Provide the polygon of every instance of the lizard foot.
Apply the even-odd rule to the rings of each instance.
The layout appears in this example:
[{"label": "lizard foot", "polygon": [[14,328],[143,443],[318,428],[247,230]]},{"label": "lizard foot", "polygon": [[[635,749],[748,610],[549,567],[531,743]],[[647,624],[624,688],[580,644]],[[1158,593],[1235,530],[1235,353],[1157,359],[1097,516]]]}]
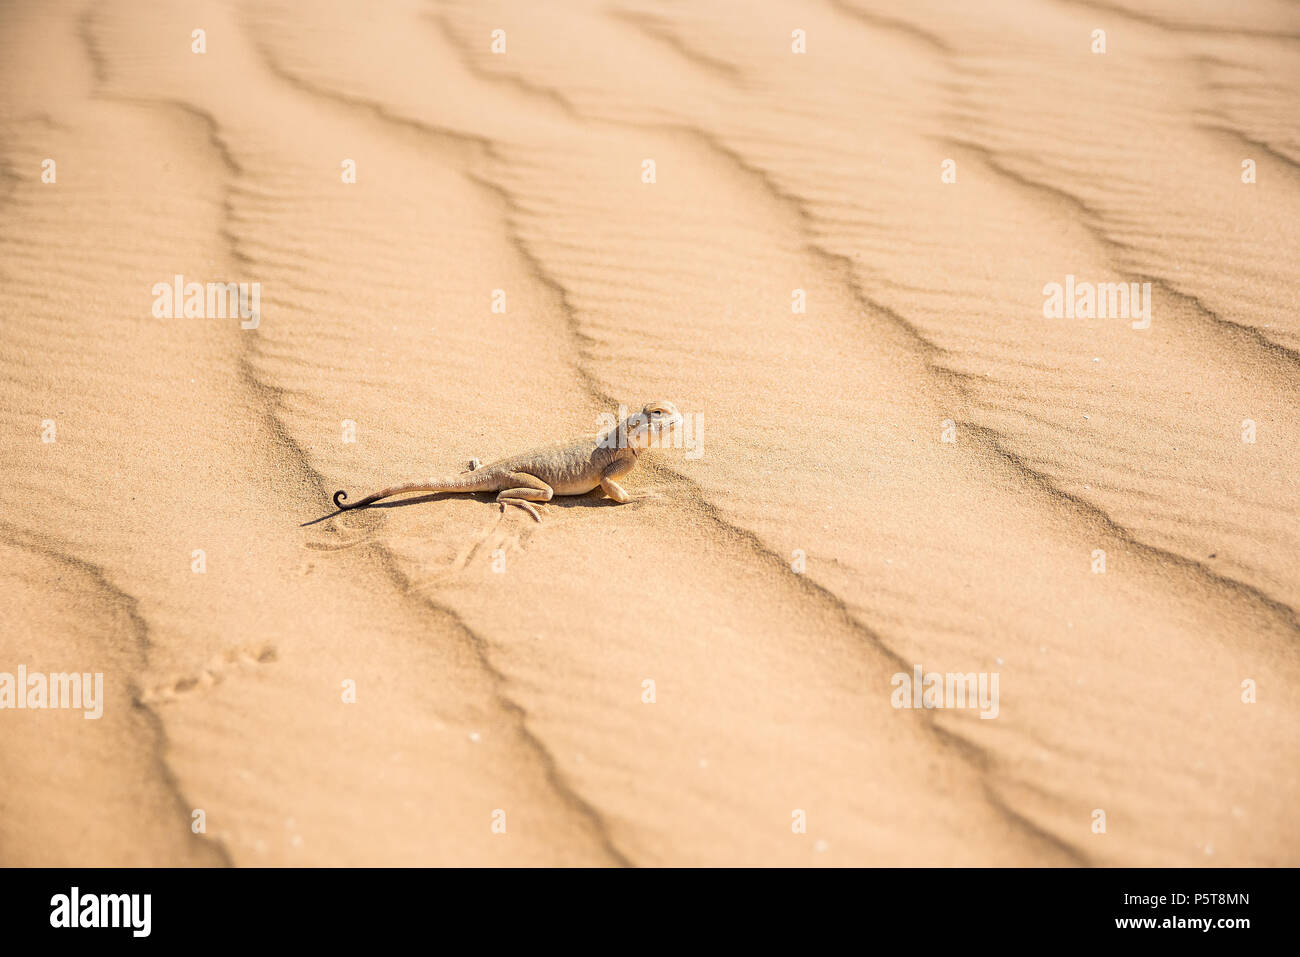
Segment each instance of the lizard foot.
[{"label": "lizard foot", "polygon": [[518,506],[531,514],[536,521],[540,523],[542,519],[537,509],[532,503],[518,499],[498,499],[502,514],[508,505]]}]

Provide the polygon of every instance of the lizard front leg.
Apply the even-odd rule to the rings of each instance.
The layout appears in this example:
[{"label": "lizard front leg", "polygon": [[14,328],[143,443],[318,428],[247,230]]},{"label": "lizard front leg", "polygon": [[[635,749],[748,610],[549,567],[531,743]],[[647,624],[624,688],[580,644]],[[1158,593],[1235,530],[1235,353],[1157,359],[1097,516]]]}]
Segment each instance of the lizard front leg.
[{"label": "lizard front leg", "polygon": [[637,463],[635,458],[630,457],[612,462],[603,471],[600,480],[600,485],[608,497],[620,504],[627,503],[632,498],[625,489],[614,480],[631,472]]},{"label": "lizard front leg", "polygon": [[527,511],[540,523],[541,516],[531,502],[549,502],[554,494],[553,488],[540,479],[528,473],[516,472],[505,476],[502,481],[506,486],[496,497],[503,513],[507,505],[515,505]]}]

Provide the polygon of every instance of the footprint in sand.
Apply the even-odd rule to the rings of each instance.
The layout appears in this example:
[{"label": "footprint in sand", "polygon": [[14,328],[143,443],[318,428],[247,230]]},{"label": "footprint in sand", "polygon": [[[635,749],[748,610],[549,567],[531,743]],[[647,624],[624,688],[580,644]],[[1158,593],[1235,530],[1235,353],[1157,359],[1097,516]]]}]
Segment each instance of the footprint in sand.
[{"label": "footprint in sand", "polygon": [[215,656],[197,673],[184,675],[153,685],[142,692],[138,699],[141,704],[169,703],[198,690],[210,688],[222,682],[232,670],[254,668],[277,660],[276,650],[270,645],[232,648],[223,654]]},{"label": "footprint in sand", "polygon": [[525,528],[521,531],[519,523],[507,521],[508,515],[504,513],[495,521],[462,547],[446,562],[424,563],[422,572],[411,577],[411,586],[417,593],[427,593],[462,576],[480,554],[486,554],[490,559],[499,549],[507,554],[522,552],[526,543],[533,533],[532,528]]}]

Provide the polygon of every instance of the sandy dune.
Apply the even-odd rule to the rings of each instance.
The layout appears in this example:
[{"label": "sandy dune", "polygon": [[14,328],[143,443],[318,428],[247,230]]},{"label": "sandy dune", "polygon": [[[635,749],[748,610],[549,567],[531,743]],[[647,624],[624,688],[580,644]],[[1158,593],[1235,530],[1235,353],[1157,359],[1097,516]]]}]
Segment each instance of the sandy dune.
[{"label": "sandy dune", "polygon": [[[0,709],[0,864],[351,865],[1300,865],[1300,312],[1300,8],[1286,2],[995,0],[977,5],[883,0],[432,2],[15,0],[0,18],[0,672],[103,672],[103,718],[69,710]],[[551,503],[542,522],[467,495],[330,516],[329,494],[445,472],[597,428],[598,416],[660,396],[692,416],[701,454],[659,449],[625,481],[636,502],[618,507],[598,494]],[[895,708],[891,678],[916,667],[1000,675],[999,711]],[[1045,284],[1150,283],[1149,328],[1124,317],[1044,317]],[[155,315],[156,285],[184,281],[260,284],[259,317]]]}]

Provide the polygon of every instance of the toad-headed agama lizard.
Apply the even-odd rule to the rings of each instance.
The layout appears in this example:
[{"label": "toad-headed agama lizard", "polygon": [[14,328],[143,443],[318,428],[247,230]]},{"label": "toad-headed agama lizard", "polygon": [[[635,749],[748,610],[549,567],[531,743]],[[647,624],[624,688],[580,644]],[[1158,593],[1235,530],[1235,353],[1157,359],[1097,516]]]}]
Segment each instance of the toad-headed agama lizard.
[{"label": "toad-headed agama lizard", "polygon": [[612,428],[589,438],[542,448],[484,465],[473,459],[468,470],[457,475],[395,485],[346,505],[346,491],[338,490],[332,500],[340,511],[362,507],[392,496],[407,493],[455,492],[459,493],[496,492],[503,513],[507,505],[519,506],[541,521],[533,502],[545,503],[557,495],[583,495],[599,487],[618,504],[629,502],[631,496],[615,481],[634,469],[640,452],[662,442],[663,437],[682,424],[682,416],[671,402],[656,400]]}]

